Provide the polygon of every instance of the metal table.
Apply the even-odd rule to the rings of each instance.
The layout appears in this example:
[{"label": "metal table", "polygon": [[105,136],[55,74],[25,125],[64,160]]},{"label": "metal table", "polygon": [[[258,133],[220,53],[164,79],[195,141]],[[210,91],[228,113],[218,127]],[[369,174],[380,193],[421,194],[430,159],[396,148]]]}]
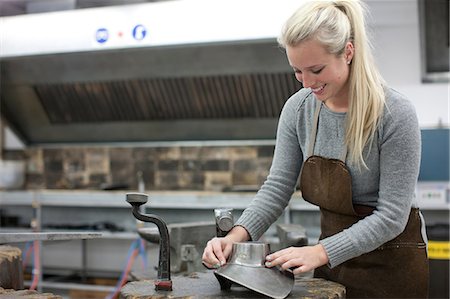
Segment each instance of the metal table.
[{"label": "metal table", "polygon": [[[83,259],[83,268],[82,277],[86,278],[86,269],[87,263],[86,252],[86,240],[102,237],[102,234],[97,232],[9,232],[7,233],[0,233],[0,247],[6,248],[11,246],[1,244],[10,244],[33,241],[41,242],[44,241],[73,240],[82,240],[83,244],[83,251],[82,255]],[[0,269],[0,285],[4,287],[15,288],[23,288],[23,281],[22,266],[17,263],[21,263],[19,259],[9,262],[13,265],[5,265],[4,268]],[[42,277],[41,265],[39,263],[38,270],[39,276],[38,280],[39,282],[37,287],[39,292],[43,288],[41,287]],[[19,293],[14,295],[8,294],[9,298],[15,297],[19,297]],[[13,266],[13,270],[9,268]],[[0,295],[1,299],[3,295]],[[48,297],[42,297],[43,299]]]}]

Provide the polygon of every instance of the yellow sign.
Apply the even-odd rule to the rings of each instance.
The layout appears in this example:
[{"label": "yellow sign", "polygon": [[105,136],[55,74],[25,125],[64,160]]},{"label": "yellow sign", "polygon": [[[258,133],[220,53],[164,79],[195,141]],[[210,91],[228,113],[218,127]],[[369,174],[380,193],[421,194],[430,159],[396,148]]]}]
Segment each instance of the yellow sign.
[{"label": "yellow sign", "polygon": [[438,259],[449,260],[450,258],[450,242],[448,241],[429,241],[428,244],[428,255],[429,259]]}]

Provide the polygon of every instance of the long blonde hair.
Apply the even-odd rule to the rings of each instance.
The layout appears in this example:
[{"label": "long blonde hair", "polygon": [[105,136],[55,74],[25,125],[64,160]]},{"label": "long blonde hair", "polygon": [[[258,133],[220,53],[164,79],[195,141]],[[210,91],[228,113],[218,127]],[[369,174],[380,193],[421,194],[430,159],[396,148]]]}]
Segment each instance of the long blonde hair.
[{"label": "long blonde hair", "polygon": [[365,15],[366,10],[364,4],[357,0],[339,0],[335,1],[315,1],[307,2],[294,13],[286,22],[278,39],[278,43],[283,47],[290,46],[295,46],[307,39],[315,39],[325,46],[328,52],[338,56],[343,54],[347,43],[352,41],[355,51],[350,67],[349,84],[349,106],[347,116],[345,140],[349,153],[349,161],[367,168],[363,155],[364,148],[367,144],[371,147],[383,110],[385,101],[384,82],[375,65],[371,51],[371,46],[366,32]]}]

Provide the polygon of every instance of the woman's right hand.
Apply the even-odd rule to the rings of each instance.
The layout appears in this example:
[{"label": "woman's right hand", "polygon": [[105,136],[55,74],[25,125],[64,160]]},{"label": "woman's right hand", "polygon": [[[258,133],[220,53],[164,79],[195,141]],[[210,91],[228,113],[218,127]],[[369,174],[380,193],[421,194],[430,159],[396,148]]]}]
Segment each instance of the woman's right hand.
[{"label": "woman's right hand", "polygon": [[208,241],[203,253],[202,260],[203,264],[208,268],[218,268],[225,264],[232,250],[233,243],[238,242],[246,241],[250,239],[249,235],[245,228],[240,226],[236,226],[224,237],[220,238],[216,237]]},{"label": "woman's right hand", "polygon": [[216,237],[208,241],[208,242],[203,254],[202,259],[203,264],[208,268],[218,268],[226,263],[226,261],[231,252],[233,243],[234,243],[230,238],[224,237],[220,238]]}]

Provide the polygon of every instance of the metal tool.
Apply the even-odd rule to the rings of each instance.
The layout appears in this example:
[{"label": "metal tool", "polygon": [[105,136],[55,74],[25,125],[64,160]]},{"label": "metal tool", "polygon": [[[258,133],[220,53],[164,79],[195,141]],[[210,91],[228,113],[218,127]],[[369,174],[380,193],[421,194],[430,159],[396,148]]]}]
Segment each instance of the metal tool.
[{"label": "metal tool", "polygon": [[160,236],[160,246],[158,268],[157,280],[155,280],[155,290],[170,291],[172,290],[172,282],[170,272],[170,245],[169,234],[168,229],[166,224],[159,216],[151,214],[149,215],[140,213],[140,206],[147,203],[148,198],[148,194],[138,193],[126,193],[126,201],[132,205],[132,212],[135,218],[144,222],[154,223],[158,228]]},{"label": "metal tool", "polygon": [[222,237],[226,236],[229,231],[233,228],[234,222],[233,214],[232,213],[233,209],[229,208],[216,208],[214,210],[216,225],[216,236],[218,237]]},{"label": "metal tool", "polygon": [[[170,269],[172,274],[179,273],[187,274],[196,271],[203,271],[204,267],[200,258],[207,242],[215,236],[216,232],[216,226],[214,221],[198,221],[196,222],[184,222],[167,224],[170,237],[170,254],[171,260]],[[142,227],[138,229],[138,234],[147,241],[153,244],[158,244],[160,241],[160,236],[157,227]],[[194,248],[189,252],[188,257],[195,250],[199,257],[191,260],[186,259],[186,253],[184,246],[194,245]]]}]

